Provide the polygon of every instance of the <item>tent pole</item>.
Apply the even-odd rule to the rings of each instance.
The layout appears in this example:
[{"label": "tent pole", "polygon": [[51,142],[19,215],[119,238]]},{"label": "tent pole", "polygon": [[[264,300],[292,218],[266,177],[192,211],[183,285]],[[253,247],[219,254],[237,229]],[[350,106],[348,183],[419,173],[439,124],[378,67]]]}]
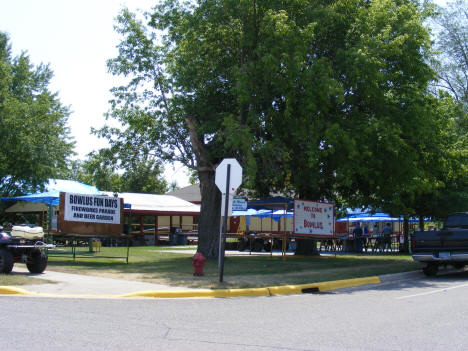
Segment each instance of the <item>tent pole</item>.
[{"label": "tent pole", "polygon": [[127,253],[126,260],[127,266],[129,262],[129,258],[130,242],[130,234],[128,234],[127,237]]},{"label": "tent pole", "polygon": [[[285,204],[285,209],[284,207],[285,212],[284,212],[285,214],[283,222],[283,233],[282,248],[283,262],[286,261],[286,250],[287,244],[286,239],[287,241],[286,232],[286,228],[287,214],[287,210],[288,204]],[[280,220],[281,222],[281,217]]]},{"label": "tent pole", "polygon": [[53,205],[52,204],[48,204],[48,233],[50,236],[50,232],[52,224],[53,207]]}]

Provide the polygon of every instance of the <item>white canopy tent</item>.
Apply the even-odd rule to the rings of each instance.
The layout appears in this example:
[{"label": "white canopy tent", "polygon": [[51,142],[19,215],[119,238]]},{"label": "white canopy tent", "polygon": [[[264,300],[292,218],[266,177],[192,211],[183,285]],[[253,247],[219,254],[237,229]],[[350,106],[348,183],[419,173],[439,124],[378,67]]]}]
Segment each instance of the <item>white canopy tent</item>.
[{"label": "white canopy tent", "polygon": [[[161,239],[161,235],[165,237],[170,234],[175,228],[179,228],[183,234],[195,236],[198,230],[198,217],[200,214],[200,206],[171,195],[146,194],[138,193],[120,193],[104,192],[105,195],[112,196],[117,196],[124,199],[124,212],[127,217],[126,223],[129,225],[129,232],[138,237],[148,245],[158,244]],[[183,243],[184,241],[178,242]]]},{"label": "white canopy tent", "polygon": [[[169,195],[146,194],[140,193],[116,193],[117,196],[124,199],[124,205],[130,205],[130,208],[133,213],[140,212],[148,212],[162,214],[174,214],[176,213],[182,215],[198,215],[200,212],[200,206],[181,199],[177,197]],[[103,193],[109,196],[115,196],[115,194],[111,192],[105,192]]]}]

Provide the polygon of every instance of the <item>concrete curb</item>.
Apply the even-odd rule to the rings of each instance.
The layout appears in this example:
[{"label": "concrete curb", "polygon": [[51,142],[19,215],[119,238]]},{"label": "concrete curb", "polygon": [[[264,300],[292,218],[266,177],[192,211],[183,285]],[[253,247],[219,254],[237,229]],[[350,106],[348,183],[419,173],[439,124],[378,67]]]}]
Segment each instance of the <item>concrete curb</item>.
[{"label": "concrete curb", "polygon": [[290,285],[270,287],[261,288],[239,289],[225,289],[213,290],[209,289],[185,291],[158,291],[138,292],[130,294],[122,295],[122,297],[142,297],[165,298],[191,297],[202,298],[229,298],[236,297],[259,296],[267,296],[286,295],[318,292],[362,285],[380,283],[380,277],[368,277],[366,278],[360,278],[327,282],[307,284],[297,285]]},{"label": "concrete curb", "polygon": [[34,293],[28,291],[23,289],[14,287],[6,286],[0,286],[0,294],[15,295],[33,295]]},{"label": "concrete curb", "polygon": [[190,290],[142,291],[128,294],[118,295],[66,295],[30,292],[26,290],[18,288],[4,286],[0,286],[0,294],[9,294],[45,297],[59,297],[82,298],[228,298],[254,296],[269,296],[311,293],[370,284],[377,284],[381,282],[380,278],[376,276],[374,277],[360,278],[299,285],[290,285],[260,288],[236,289],[206,289]]}]

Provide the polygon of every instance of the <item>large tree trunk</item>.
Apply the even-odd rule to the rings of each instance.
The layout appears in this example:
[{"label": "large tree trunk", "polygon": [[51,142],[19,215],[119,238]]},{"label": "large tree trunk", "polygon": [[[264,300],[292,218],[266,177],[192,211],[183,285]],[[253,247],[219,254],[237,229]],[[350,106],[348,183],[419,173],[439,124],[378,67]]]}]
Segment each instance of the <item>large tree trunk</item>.
[{"label": "large tree trunk", "polygon": [[208,258],[218,258],[219,248],[219,239],[221,215],[221,193],[215,183],[215,171],[203,171],[199,173],[201,197],[201,207],[198,232],[198,251]]},{"label": "large tree trunk", "polygon": [[419,215],[418,218],[419,225],[419,229],[420,231],[424,231],[424,217],[421,215]]},{"label": "large tree trunk", "polygon": [[198,122],[191,116],[187,116],[186,121],[190,136],[191,143],[196,157],[198,174],[200,183],[201,203],[198,231],[198,251],[202,253],[206,258],[217,258],[219,253],[219,239],[221,215],[221,193],[215,183],[215,167],[210,161],[209,153],[204,144],[202,136],[198,135]]}]

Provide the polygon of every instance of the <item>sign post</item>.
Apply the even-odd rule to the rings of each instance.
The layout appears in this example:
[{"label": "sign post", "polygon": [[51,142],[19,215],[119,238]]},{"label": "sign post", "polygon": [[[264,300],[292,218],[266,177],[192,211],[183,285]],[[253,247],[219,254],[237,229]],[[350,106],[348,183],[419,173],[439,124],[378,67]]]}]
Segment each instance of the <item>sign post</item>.
[{"label": "sign post", "polygon": [[229,200],[232,196],[237,188],[242,182],[242,168],[235,158],[223,159],[216,169],[215,178],[215,183],[225,198],[224,202],[225,204],[224,209],[224,213],[220,213],[223,217],[223,225],[220,232],[219,243],[219,258],[218,262],[219,270],[219,281],[223,283],[224,263],[225,241],[227,230],[227,222],[229,214],[232,213]]},{"label": "sign post", "polygon": [[[223,283],[224,264],[225,242],[227,231],[227,226],[229,197],[229,190],[230,180],[231,166],[229,163],[227,166],[226,193],[225,194],[225,205],[224,212],[223,225],[222,229],[220,233],[219,246],[219,281]],[[224,235],[220,234],[224,232]]]}]

